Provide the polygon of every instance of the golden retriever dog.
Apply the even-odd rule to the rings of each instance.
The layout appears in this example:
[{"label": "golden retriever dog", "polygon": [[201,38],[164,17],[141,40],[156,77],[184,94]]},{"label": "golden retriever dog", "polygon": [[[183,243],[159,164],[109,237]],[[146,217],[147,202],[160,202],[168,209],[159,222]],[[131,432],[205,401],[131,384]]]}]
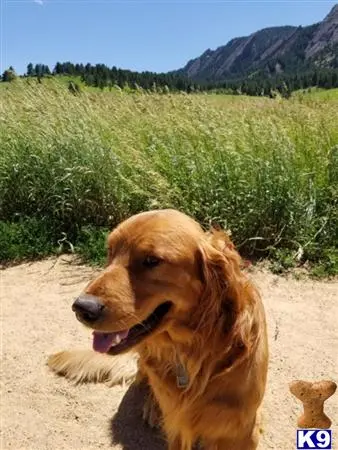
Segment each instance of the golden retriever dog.
[{"label": "golden retriever dog", "polygon": [[115,369],[119,372],[127,365],[124,354],[130,351],[136,352],[138,361],[137,380],[149,384],[149,395],[144,404],[144,416],[148,423],[161,426],[167,440],[169,450],[191,450],[197,442],[206,450],[255,450],[258,444],[259,430],[257,416],[265,391],[268,360],[268,351],[265,313],[259,293],[242,271],[241,258],[226,234],[213,230],[206,232],[191,218],[180,212],[168,209],[140,213],[123,222],[108,237],[108,265],[86,288],[75,301],[72,307],[78,320],[93,330],[93,352],[62,352],[50,357],[49,366],[55,371],[75,380],[100,380],[111,375],[116,382],[121,375],[112,376],[110,372]]}]

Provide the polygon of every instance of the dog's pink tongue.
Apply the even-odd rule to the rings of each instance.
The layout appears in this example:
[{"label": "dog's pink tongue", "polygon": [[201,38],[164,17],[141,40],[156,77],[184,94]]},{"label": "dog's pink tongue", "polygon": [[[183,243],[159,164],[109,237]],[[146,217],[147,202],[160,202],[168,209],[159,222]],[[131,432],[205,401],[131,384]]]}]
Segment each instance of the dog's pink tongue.
[{"label": "dog's pink tongue", "polygon": [[111,348],[113,341],[114,337],[114,333],[101,333],[93,331],[93,349],[98,352],[105,353]]},{"label": "dog's pink tongue", "polygon": [[122,339],[126,338],[128,334],[128,330],[123,331],[111,333],[103,333],[95,331],[93,333],[93,349],[98,352],[103,353],[107,353],[111,347],[116,345],[120,343]]}]

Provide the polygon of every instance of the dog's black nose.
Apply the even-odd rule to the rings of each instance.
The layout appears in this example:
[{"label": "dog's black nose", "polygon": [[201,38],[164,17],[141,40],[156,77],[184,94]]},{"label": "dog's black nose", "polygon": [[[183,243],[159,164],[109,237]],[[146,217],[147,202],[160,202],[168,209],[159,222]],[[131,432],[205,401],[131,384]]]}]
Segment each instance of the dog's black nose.
[{"label": "dog's black nose", "polygon": [[102,314],[104,307],[98,300],[96,297],[89,295],[82,295],[76,299],[72,306],[72,310],[78,315],[80,319],[82,319],[87,322],[94,322],[100,318]]}]

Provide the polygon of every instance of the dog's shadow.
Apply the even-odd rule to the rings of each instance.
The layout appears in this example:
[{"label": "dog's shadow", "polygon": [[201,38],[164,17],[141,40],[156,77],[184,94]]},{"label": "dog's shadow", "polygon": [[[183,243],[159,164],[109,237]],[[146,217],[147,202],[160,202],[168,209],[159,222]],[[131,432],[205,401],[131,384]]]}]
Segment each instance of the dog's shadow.
[{"label": "dog's shadow", "polygon": [[165,438],[158,430],[150,428],[144,421],[142,417],[142,410],[146,393],[147,393],[147,387],[143,385],[132,384],[124,396],[115,415],[111,420],[111,440],[113,445],[120,444],[124,450],[167,450],[167,446]]}]

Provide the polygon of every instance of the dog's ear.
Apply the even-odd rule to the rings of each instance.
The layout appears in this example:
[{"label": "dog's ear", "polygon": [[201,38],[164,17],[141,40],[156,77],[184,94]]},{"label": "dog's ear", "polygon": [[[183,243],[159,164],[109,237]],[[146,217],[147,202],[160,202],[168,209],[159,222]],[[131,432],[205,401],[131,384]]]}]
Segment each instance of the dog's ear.
[{"label": "dog's ear", "polygon": [[205,235],[200,247],[200,266],[203,289],[198,308],[194,313],[194,322],[203,333],[204,338],[211,342],[214,336],[223,336],[223,351],[228,353],[225,359],[220,356],[219,370],[225,370],[241,361],[257,344],[261,331],[259,323],[265,321],[257,301],[259,295],[253,284],[249,281],[241,270],[242,262],[241,258],[227,234],[213,230]]},{"label": "dog's ear", "polygon": [[243,277],[241,272],[242,260],[228,234],[222,231],[212,229],[205,233],[205,239],[201,246],[202,256],[202,266],[206,284],[211,283],[210,287],[214,289],[217,285],[218,290],[221,290],[223,296],[227,293],[227,297],[236,297],[234,290],[240,285]]},{"label": "dog's ear", "polygon": [[[231,250],[235,250],[235,247],[232,241],[231,242],[230,234],[217,228],[212,227],[209,231],[205,232],[205,237],[206,241],[212,245],[213,247],[222,252],[226,250],[227,249]],[[240,258],[238,253],[236,252],[239,258]]]},{"label": "dog's ear", "polygon": [[205,234],[199,248],[199,260],[200,274],[203,285],[203,292],[200,300],[199,309],[196,313],[200,315],[200,320],[201,326],[205,327],[208,324],[214,323],[221,317],[226,319],[224,325],[226,328],[230,328],[236,317],[243,307],[244,298],[243,293],[245,281],[241,269],[241,258],[227,234],[221,231],[211,230]]},{"label": "dog's ear", "polygon": [[242,259],[227,234],[213,230],[206,234],[200,248],[201,254],[200,260],[202,281],[205,286],[200,300],[199,311],[195,312],[200,316],[200,326],[209,331],[211,337],[218,326],[219,331],[231,336],[231,341],[235,347],[237,346],[242,356],[254,346],[259,334],[259,328],[257,323],[264,320],[257,301],[259,294],[254,285],[247,278],[242,271]]}]

